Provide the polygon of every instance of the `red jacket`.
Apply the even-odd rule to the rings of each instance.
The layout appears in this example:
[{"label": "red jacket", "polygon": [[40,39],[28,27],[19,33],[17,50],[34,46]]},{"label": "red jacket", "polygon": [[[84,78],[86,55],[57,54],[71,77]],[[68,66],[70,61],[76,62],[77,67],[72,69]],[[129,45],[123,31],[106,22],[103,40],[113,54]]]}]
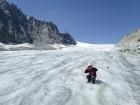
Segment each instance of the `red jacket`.
[{"label": "red jacket", "polygon": [[96,78],[96,73],[97,69],[95,67],[93,68],[90,70],[91,69],[87,69],[86,68],[85,73],[89,73],[89,76],[95,76]]}]

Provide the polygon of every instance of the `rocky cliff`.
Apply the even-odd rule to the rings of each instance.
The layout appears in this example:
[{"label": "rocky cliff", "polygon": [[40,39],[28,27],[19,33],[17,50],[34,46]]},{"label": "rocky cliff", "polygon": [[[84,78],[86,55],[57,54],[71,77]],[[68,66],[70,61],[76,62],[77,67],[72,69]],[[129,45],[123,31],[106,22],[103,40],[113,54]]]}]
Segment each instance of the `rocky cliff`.
[{"label": "rocky cliff", "polygon": [[8,43],[14,43],[18,44],[23,43],[32,43],[36,45],[43,45],[45,48],[45,45],[49,44],[53,44],[55,43],[59,44],[64,44],[75,45],[76,43],[76,42],[69,33],[60,33],[56,25],[51,22],[47,22],[38,20],[33,17],[29,16],[26,16],[16,5],[9,3],[5,0],[0,0],[0,42],[7,44]]},{"label": "rocky cliff", "polygon": [[119,43],[118,45],[122,48],[123,51],[135,52],[140,53],[140,29],[138,29],[133,32],[127,35],[123,38],[122,39]]}]

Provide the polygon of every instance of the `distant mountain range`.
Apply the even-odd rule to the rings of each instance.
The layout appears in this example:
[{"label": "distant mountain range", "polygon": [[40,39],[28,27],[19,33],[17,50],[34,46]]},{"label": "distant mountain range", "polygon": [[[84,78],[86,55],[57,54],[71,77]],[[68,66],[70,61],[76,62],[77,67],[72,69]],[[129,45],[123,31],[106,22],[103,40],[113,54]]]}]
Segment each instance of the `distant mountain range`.
[{"label": "distant mountain range", "polygon": [[[72,45],[76,45],[77,43],[69,33],[60,33],[56,25],[51,22],[47,22],[38,20],[31,16],[28,16],[23,13],[15,4],[10,3],[5,0],[0,0],[0,42],[1,42],[5,44],[18,44],[27,43],[32,44],[39,48],[43,49],[44,48],[48,48],[48,45],[53,44],[59,44]],[[119,42],[118,46],[121,47],[122,52],[123,51],[136,52],[140,53],[140,29],[137,29],[137,30],[127,35]],[[2,46],[4,45],[2,44],[1,44]]]},{"label": "distant mountain range", "polygon": [[20,44],[23,43],[28,43],[43,47],[48,44],[61,44],[76,45],[76,41],[73,38],[69,33],[60,33],[56,25],[51,22],[47,22],[38,20],[33,17],[25,15],[15,4],[9,3],[5,0],[0,0],[0,42],[7,44],[8,43]]},{"label": "distant mountain range", "polygon": [[120,41],[118,45],[122,48],[122,51],[135,52],[136,52],[140,53],[140,29],[138,29],[133,32],[123,37],[121,41]]}]

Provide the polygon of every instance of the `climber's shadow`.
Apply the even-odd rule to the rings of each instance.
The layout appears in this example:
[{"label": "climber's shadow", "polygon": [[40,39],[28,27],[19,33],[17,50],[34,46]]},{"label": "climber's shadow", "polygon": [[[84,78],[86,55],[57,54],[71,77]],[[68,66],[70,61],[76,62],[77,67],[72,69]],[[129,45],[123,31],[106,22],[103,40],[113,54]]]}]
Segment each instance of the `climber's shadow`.
[{"label": "climber's shadow", "polygon": [[95,80],[95,84],[104,84],[104,82],[100,80]]}]

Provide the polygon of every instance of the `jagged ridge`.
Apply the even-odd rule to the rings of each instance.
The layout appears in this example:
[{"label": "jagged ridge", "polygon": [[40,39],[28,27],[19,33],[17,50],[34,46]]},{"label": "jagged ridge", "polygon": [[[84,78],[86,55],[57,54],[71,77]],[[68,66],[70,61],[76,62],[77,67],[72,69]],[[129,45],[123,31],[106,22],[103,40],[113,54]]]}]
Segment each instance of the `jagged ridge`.
[{"label": "jagged ridge", "polygon": [[27,16],[19,9],[18,9],[16,5],[8,3],[6,0],[1,0],[0,3],[0,42],[5,43],[26,43],[26,42],[35,44],[39,45],[37,44],[43,43],[44,45],[47,44],[59,43],[64,44],[70,44],[75,45],[76,43],[76,42],[69,33],[60,33],[56,25],[51,22],[47,22],[38,20],[33,17],[29,16]]}]

